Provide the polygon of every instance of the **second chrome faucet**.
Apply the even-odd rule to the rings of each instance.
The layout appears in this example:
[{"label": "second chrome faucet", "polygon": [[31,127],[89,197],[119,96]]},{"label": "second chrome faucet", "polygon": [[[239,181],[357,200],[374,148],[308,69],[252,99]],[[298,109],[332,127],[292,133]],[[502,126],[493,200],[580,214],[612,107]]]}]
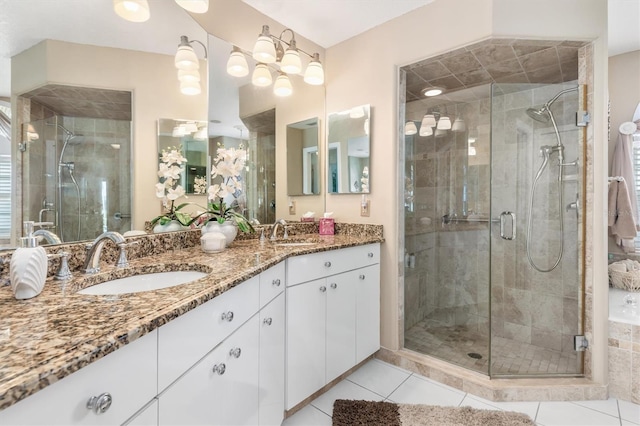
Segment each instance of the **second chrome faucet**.
[{"label": "second chrome faucet", "polygon": [[91,274],[98,273],[100,270],[100,257],[104,244],[108,239],[114,242],[119,248],[119,256],[115,267],[125,267],[129,265],[126,256],[126,248],[127,244],[125,239],[120,233],[113,231],[107,231],[96,238],[91,244],[87,246],[87,253],[83,269],[84,273]]}]

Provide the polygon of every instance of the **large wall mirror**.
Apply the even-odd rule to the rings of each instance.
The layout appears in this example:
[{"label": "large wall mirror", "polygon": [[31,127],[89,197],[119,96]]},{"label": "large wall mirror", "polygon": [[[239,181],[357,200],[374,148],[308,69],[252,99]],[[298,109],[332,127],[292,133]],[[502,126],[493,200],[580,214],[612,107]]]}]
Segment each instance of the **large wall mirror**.
[{"label": "large wall mirror", "polygon": [[370,193],[370,128],[371,112],[370,105],[360,105],[341,112],[329,114],[328,119],[327,148],[327,193]]},{"label": "large wall mirror", "polygon": [[[79,8],[76,0],[22,0],[18,2],[7,2],[2,13],[7,22],[23,24],[3,26],[1,37],[8,42],[0,50],[0,100],[4,106],[4,131],[0,133],[1,162],[0,184],[0,248],[14,248],[22,235],[22,220],[49,223],[41,227],[57,234],[65,243],[92,239],[106,230],[124,232],[131,229],[141,229],[144,222],[159,214],[161,203],[154,195],[154,186],[157,181],[156,143],[157,121],[165,117],[187,117],[202,121],[207,117],[207,95],[189,96],[181,94],[173,60],[181,35],[206,42],[206,33],[187,12],[174,2],[152,2],[150,20],[143,24],[126,21],[115,14],[112,1],[98,1]],[[201,76],[206,85],[206,64],[203,52],[196,46],[196,52],[201,59]],[[65,9],[74,13],[61,13]]]},{"label": "large wall mirror", "polygon": [[319,119],[316,117],[287,125],[286,141],[287,153],[287,194],[290,196],[305,195],[316,195],[320,194],[320,169],[319,146]]}]

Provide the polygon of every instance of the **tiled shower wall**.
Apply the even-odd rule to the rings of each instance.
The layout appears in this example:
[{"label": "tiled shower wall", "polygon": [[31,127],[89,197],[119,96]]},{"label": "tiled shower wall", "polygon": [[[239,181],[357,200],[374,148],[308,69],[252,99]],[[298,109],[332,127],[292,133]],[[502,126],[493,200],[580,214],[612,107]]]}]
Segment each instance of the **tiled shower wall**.
[{"label": "tiled shower wall", "polygon": [[[577,200],[577,194],[581,192],[579,167],[565,167],[564,197],[563,205],[559,207],[557,198],[558,156],[553,154],[539,181],[533,206],[533,223],[530,238],[531,257],[540,268],[549,269],[557,259],[563,237],[563,255],[559,266],[551,272],[542,273],[535,270],[527,260],[527,225],[530,193],[536,171],[543,162],[539,152],[541,145],[555,146],[557,142],[551,123],[539,123],[526,116],[526,108],[543,104],[564,88],[575,87],[576,83],[563,86],[554,85],[514,92],[515,85],[502,86],[505,93],[494,97],[492,119],[493,149],[492,182],[493,186],[492,197],[494,216],[503,211],[515,211],[518,216],[515,241],[504,241],[496,232],[492,233],[492,335],[563,352],[573,352],[573,336],[578,333],[581,318],[579,314],[582,307],[578,258],[578,220],[575,209],[564,211],[564,231],[560,230],[560,209]],[[565,163],[577,160],[582,150],[579,128],[574,125],[578,93],[570,91],[552,105],[565,149]],[[580,372],[579,357],[569,371]]]}]

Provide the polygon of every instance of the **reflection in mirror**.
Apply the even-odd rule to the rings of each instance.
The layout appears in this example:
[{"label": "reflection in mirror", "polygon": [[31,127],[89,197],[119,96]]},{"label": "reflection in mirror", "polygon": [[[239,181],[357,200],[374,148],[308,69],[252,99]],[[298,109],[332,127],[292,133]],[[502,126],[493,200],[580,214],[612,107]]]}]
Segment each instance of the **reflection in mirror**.
[{"label": "reflection in mirror", "polygon": [[287,193],[290,196],[303,195],[316,195],[320,193],[320,179],[318,143],[319,118],[315,117],[310,119],[287,125],[286,144],[287,142]]},{"label": "reflection in mirror", "polygon": [[327,193],[370,193],[370,185],[370,105],[362,105],[337,113],[333,113],[328,116],[327,182],[328,186]]},{"label": "reflection in mirror", "polygon": [[181,153],[187,159],[187,163],[183,166],[184,170],[181,175],[179,184],[184,188],[187,194],[194,194],[195,178],[203,178],[206,180],[209,175],[207,171],[208,161],[208,144],[207,123],[203,121],[189,120],[163,119],[158,119],[158,152],[160,157],[163,150],[169,150],[173,147],[181,147]]}]

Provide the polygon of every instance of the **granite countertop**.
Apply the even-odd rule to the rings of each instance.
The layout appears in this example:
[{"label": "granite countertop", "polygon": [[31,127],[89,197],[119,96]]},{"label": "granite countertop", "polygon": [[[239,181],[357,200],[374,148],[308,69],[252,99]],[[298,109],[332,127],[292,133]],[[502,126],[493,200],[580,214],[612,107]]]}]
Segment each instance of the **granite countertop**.
[{"label": "granite countertop", "polygon": [[[330,236],[317,235],[296,235],[294,239],[318,242],[311,246],[284,247],[256,240],[237,240],[226,250],[213,254],[204,254],[198,246],[131,260],[127,269],[116,269],[111,265],[103,266],[101,273],[89,277],[76,271],[73,278],[65,282],[48,279],[41,295],[29,300],[15,300],[9,286],[0,286],[0,360],[0,411],[162,325],[291,256],[311,253],[384,241],[381,236],[351,234]],[[154,291],[105,296],[82,295],[75,293],[80,289],[106,280],[140,273],[159,272],[168,270],[196,270],[212,273],[194,282]]]}]

